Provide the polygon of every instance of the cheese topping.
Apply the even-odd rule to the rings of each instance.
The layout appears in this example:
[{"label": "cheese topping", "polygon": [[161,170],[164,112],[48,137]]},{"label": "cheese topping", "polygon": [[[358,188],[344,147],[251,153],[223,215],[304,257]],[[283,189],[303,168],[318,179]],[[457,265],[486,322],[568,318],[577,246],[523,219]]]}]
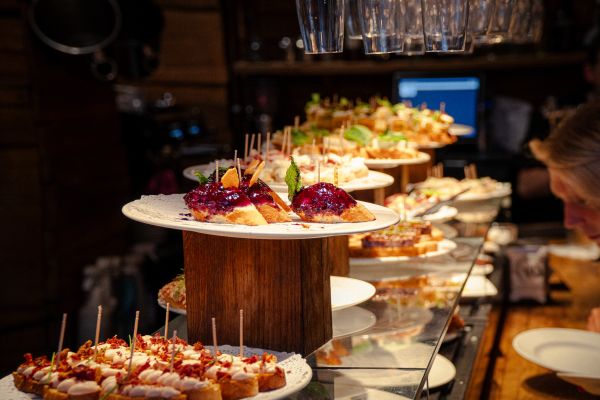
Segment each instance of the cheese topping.
[{"label": "cheese topping", "polygon": [[143,381],[145,383],[153,384],[157,382],[158,378],[162,375],[163,372],[159,370],[150,369],[146,369],[139,374],[139,379]]},{"label": "cheese topping", "polygon": [[64,393],[67,393],[70,388],[76,383],[76,380],[73,378],[68,378],[59,383],[57,387],[57,390]]},{"label": "cheese topping", "polygon": [[96,382],[92,381],[82,381],[74,384],[68,389],[67,393],[74,396],[87,394],[94,393],[100,391],[100,386]]}]

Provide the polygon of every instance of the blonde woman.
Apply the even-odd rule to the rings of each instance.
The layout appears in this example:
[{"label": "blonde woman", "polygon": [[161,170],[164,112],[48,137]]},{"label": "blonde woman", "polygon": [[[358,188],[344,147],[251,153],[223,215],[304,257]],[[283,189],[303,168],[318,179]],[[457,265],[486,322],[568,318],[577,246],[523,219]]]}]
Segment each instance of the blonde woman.
[{"label": "blonde woman", "polygon": [[[555,130],[544,141],[534,140],[530,142],[530,147],[536,158],[544,163],[548,168],[550,176],[550,186],[553,193],[564,202],[564,225],[568,228],[578,228],[590,239],[600,244],[600,102],[593,102],[582,106],[570,117],[561,122]],[[592,310],[588,319],[588,329],[600,332],[600,307]]]}]

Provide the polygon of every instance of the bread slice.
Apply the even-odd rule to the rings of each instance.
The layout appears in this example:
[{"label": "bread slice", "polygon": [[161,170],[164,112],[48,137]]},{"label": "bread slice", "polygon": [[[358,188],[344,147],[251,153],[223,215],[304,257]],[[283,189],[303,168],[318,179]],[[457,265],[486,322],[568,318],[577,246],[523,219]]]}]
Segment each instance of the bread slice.
[{"label": "bread slice", "polygon": [[300,210],[296,211],[296,213],[303,221],[323,223],[339,223],[348,222],[352,223],[361,222],[366,222],[375,220],[375,216],[361,204],[357,203],[343,211],[342,214],[338,215],[332,212],[328,212],[326,211],[318,213],[306,213]]},{"label": "bread slice", "polygon": [[229,378],[219,380],[220,387],[223,400],[236,400],[257,395],[259,391],[258,379],[255,375],[246,379],[236,380]]},{"label": "bread slice", "polygon": [[268,224],[267,222],[260,212],[256,208],[253,204],[248,206],[236,207],[230,212],[223,214],[212,214],[205,210],[197,209],[190,209],[192,216],[197,220],[203,222],[210,222],[223,223],[247,225],[255,226]]},{"label": "bread slice", "polygon": [[211,382],[209,385],[203,388],[184,392],[187,397],[187,400],[221,400],[222,398],[220,385]]}]

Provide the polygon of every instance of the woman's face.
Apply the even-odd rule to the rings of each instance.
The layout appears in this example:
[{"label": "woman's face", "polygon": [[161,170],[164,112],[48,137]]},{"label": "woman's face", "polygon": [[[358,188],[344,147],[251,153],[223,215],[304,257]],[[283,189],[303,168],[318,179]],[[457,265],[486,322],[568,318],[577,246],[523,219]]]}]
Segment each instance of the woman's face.
[{"label": "woman's face", "polygon": [[600,211],[597,200],[588,195],[586,195],[578,185],[561,171],[553,168],[549,168],[550,174],[550,184],[552,192],[564,202],[564,225],[568,228],[578,228],[590,239],[600,244]]}]

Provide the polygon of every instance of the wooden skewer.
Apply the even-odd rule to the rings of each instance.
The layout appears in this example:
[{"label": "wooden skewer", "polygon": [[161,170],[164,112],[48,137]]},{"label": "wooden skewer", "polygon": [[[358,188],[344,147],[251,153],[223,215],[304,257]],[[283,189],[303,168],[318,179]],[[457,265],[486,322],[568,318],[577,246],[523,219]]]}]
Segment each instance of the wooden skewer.
[{"label": "wooden skewer", "polygon": [[317,158],[316,164],[317,170],[317,183],[320,183],[320,159]]},{"label": "wooden skewer", "polygon": [[173,334],[172,343],[172,351],[170,363],[170,371],[172,374],[174,367],[174,361],[176,348],[177,330],[174,330]]},{"label": "wooden skewer", "polygon": [[237,161],[237,169],[239,182],[241,183],[243,178],[241,172],[241,168],[239,158]]},{"label": "wooden skewer", "polygon": [[216,167],[215,170],[215,182],[219,183],[219,162],[217,159],[215,162]]},{"label": "wooden skewer", "polygon": [[425,110],[426,108],[427,110],[427,104],[426,102],[422,102],[420,108],[421,111]]},{"label": "wooden skewer", "polygon": [[281,150],[285,158],[286,154],[285,148],[287,144],[288,127],[286,126],[283,131],[283,137],[282,139]]},{"label": "wooden skewer", "polygon": [[405,222],[406,220],[406,196],[402,196],[401,207],[401,218],[402,222]]},{"label": "wooden skewer", "polygon": [[246,132],[245,136],[245,140],[244,155],[244,160],[246,163],[248,156],[248,142],[249,136]]},{"label": "wooden skewer", "polygon": [[337,188],[339,180],[338,175],[338,169],[336,165],[334,168],[334,184]]},{"label": "wooden skewer", "polygon": [[238,163],[237,162],[237,157],[238,159],[237,154],[237,150],[238,149],[234,150],[234,164]]},{"label": "wooden skewer", "polygon": [[97,345],[98,347],[100,329],[102,314],[102,306],[98,305],[97,321],[96,326],[95,334],[94,351],[94,359],[96,359],[97,355]]},{"label": "wooden skewer", "polygon": [[253,149],[255,139],[255,135],[254,132],[251,136],[250,143],[249,147],[248,154],[250,157],[253,155],[251,154]]},{"label": "wooden skewer", "polygon": [[216,359],[218,350],[217,343],[216,323],[216,320],[213,316],[211,320],[212,322],[212,326],[213,346],[213,350],[214,356]]},{"label": "wooden skewer", "polygon": [[262,133],[258,133],[257,136],[257,148],[259,156],[262,154],[262,149],[261,145],[262,137]]},{"label": "wooden skewer", "polygon": [[60,355],[62,350],[64,339],[65,328],[66,328],[67,313],[63,313],[60,332],[58,346],[58,348],[55,365],[58,366],[60,363]]},{"label": "wooden skewer", "polygon": [[264,157],[265,163],[265,168],[268,161],[268,159],[270,148],[270,139],[271,133],[269,132],[267,132],[266,144],[265,159]]},{"label": "wooden skewer", "polygon": [[477,168],[475,164],[471,164],[470,166],[471,170],[472,179],[478,179],[478,177]]},{"label": "wooden skewer", "polygon": [[[168,337],[168,330],[169,320],[170,304],[168,301],[166,305],[165,322],[165,327],[164,336],[166,340]],[[239,164],[239,159],[238,162]]]},{"label": "wooden skewer", "polygon": [[243,333],[243,319],[244,321],[243,313],[243,309],[240,309],[239,313],[240,323],[240,357],[244,358],[244,354]]},{"label": "wooden skewer", "polygon": [[295,116],[294,121],[294,125],[295,129],[298,129],[299,128],[299,124],[300,118],[299,116]]},{"label": "wooden skewer", "polygon": [[470,170],[468,166],[469,165],[464,165],[463,169],[464,171],[465,179],[470,179]]},{"label": "wooden skewer", "polygon": [[311,153],[312,157],[314,157],[316,153],[316,141],[314,138],[312,141],[312,146]]},{"label": "wooden skewer", "polygon": [[292,139],[292,129],[290,126],[289,130],[287,140],[288,138],[288,142],[287,149],[289,154],[291,155],[293,150],[292,147],[293,142]]},{"label": "wooden skewer", "polygon": [[128,375],[131,373],[133,357],[136,343],[137,335],[139,320],[139,311],[136,311],[134,326],[133,336],[131,342],[131,349],[129,362],[128,369]]}]

